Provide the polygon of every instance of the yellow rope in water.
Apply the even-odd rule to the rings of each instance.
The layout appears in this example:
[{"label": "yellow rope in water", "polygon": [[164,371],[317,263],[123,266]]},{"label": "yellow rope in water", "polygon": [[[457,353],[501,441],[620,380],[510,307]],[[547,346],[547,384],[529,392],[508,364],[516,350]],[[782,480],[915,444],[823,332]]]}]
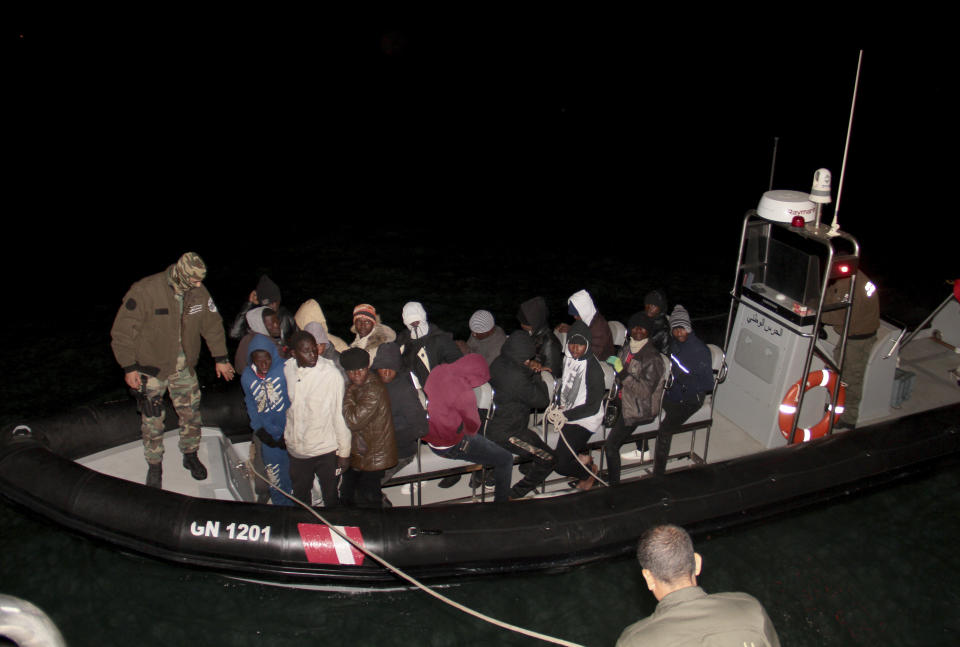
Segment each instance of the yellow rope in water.
[{"label": "yellow rope in water", "polygon": [[251,464],[247,462],[247,467],[251,473],[288,498],[308,511],[339,536],[389,570],[396,575],[437,599],[461,611],[498,627],[547,642],[568,647],[583,647],[582,645],[523,628],[497,619],[469,608],[435,591],[373,552],[356,542],[330,523],[312,507],[306,504],[290,494],[279,489],[265,477],[254,470]]}]

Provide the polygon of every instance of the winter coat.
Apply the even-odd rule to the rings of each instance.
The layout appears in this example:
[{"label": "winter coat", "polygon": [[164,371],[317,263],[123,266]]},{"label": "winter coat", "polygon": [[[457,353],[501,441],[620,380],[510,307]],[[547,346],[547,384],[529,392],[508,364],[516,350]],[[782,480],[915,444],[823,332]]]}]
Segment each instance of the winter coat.
[{"label": "winter coat", "polygon": [[350,457],[352,434],[343,417],[342,406],[345,387],[342,375],[329,360],[318,358],[315,367],[298,367],[296,358],[289,358],[283,366],[291,405],[288,409],[284,436],[288,451],[293,456],[299,458],[310,458],[336,451],[337,457]]},{"label": "winter coat", "polygon": [[183,293],[181,306],[170,279],[174,266],[170,265],[166,271],[149,276],[133,284],[125,296],[111,328],[111,346],[117,361],[126,373],[138,371],[164,380],[175,373],[179,354],[184,352],[187,368],[195,367],[199,357],[202,337],[216,363],[229,362],[222,319],[207,289],[202,284]]},{"label": "winter coat", "polygon": [[379,346],[383,344],[395,341],[397,336],[393,329],[379,321],[379,315],[377,315],[378,320],[369,334],[364,337],[357,336],[356,328],[352,326],[350,331],[355,334],[355,338],[350,347],[357,348],[361,348],[367,351],[370,356],[371,361],[375,359]]},{"label": "winter coat", "polygon": [[[286,421],[286,412],[289,405],[283,361],[278,352],[274,341],[263,335],[256,333],[250,342],[245,367],[237,366],[238,370],[242,370],[241,381],[245,404],[250,421],[250,425],[253,430],[264,429],[275,439],[283,438]],[[265,376],[259,375],[252,365],[252,354],[260,349],[269,352],[272,360],[270,368]]]},{"label": "winter coat", "polygon": [[473,389],[486,383],[490,379],[489,367],[481,355],[471,353],[451,363],[436,366],[427,379],[424,388],[428,400],[429,432],[423,439],[433,446],[439,448],[452,447],[461,441],[463,434],[476,434],[481,424],[475,393]]},{"label": "winter coat", "polygon": [[425,385],[428,375],[441,364],[449,364],[459,359],[463,356],[453,339],[452,334],[430,324],[427,334],[422,338],[413,339],[409,330],[402,331],[397,339],[405,367],[415,375],[421,385]]},{"label": "winter coat", "polygon": [[398,457],[393,420],[388,392],[376,372],[370,370],[364,383],[358,386],[352,383],[347,385],[343,403],[343,416],[353,435],[350,466],[354,469],[368,472],[384,470],[397,465]]},{"label": "winter coat", "polygon": [[550,369],[550,373],[558,380],[562,374],[563,360],[563,349],[560,340],[553,331],[549,324],[546,300],[538,296],[522,303],[517,317],[532,328],[530,334],[534,341],[536,350],[533,359],[537,361],[543,366]]},{"label": "winter coat", "polygon": [[629,338],[621,350],[620,359],[624,367],[617,377],[621,385],[620,396],[622,406],[621,414],[625,423],[632,425],[651,420],[659,414],[664,385],[665,368],[662,356],[650,340],[635,354],[630,352],[630,343]]},{"label": "winter coat", "polygon": [[669,344],[671,337],[671,331],[668,318],[665,314],[661,312],[653,318],[654,325],[648,332],[648,338],[653,344],[657,351],[665,355],[669,355]]},{"label": "winter coat", "polygon": [[531,409],[545,409],[550,404],[550,394],[546,384],[538,373],[527,367],[524,363],[535,355],[535,345],[533,339],[523,329],[509,335],[501,350],[501,355],[490,365],[490,383],[494,391],[495,414],[487,424],[486,437],[498,443],[504,442],[519,429],[525,428],[528,424]]},{"label": "winter coat", "polygon": [[506,339],[506,334],[500,326],[495,326],[493,332],[490,336],[480,339],[471,334],[465,343],[471,352],[482,355],[489,365],[499,356],[502,347]]},{"label": "winter coat", "polygon": [[687,402],[703,399],[703,395],[712,391],[714,384],[711,353],[707,347],[694,333],[690,331],[685,342],[681,343],[676,338],[671,338],[669,350],[672,363],[673,384],[666,392],[665,398],[674,402]]}]

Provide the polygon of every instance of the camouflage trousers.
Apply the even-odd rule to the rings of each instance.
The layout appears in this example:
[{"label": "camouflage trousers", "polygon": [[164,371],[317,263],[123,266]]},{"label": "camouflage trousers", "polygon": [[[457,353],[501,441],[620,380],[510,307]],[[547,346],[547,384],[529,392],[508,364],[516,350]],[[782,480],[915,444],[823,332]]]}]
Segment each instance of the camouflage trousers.
[{"label": "camouflage trousers", "polygon": [[[196,373],[190,368],[182,368],[166,380],[161,380],[149,375],[146,385],[146,397],[159,402],[168,391],[174,408],[179,418],[180,431],[179,448],[182,453],[190,453],[198,451],[201,435],[202,420],[200,410],[201,395]],[[141,415],[141,427],[145,458],[148,463],[161,463],[164,451],[163,438],[165,430],[165,408],[161,407],[159,416]]]}]

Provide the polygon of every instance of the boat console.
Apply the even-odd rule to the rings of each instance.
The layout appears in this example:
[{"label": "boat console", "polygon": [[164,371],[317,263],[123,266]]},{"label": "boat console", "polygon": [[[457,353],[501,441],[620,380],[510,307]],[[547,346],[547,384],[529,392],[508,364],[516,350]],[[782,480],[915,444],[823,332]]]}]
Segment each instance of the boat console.
[{"label": "boat console", "polygon": [[[831,352],[835,343],[818,344],[820,318],[824,310],[824,296],[831,279],[850,276],[853,281],[859,258],[859,244],[850,235],[813,223],[816,209],[808,194],[792,191],[771,191],[765,194],[757,209],[748,211],[744,219],[734,287],[732,291],[725,346],[728,365],[727,380],[716,396],[715,409],[767,448],[785,445],[788,441],[780,423],[781,404],[792,384],[802,380],[808,373],[826,368],[836,371]],[[805,389],[801,389],[795,426],[801,433],[824,415],[825,408],[834,406],[828,389],[812,389],[804,395]],[[843,337],[850,319],[846,316]],[[849,308],[849,304],[841,304],[835,307]]]}]

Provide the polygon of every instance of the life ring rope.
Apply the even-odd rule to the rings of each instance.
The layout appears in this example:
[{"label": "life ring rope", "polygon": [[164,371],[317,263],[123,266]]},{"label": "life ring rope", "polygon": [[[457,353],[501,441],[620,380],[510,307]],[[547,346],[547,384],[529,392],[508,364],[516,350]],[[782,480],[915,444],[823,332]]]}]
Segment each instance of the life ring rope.
[{"label": "life ring rope", "polygon": [[[795,438],[794,443],[804,442],[825,436],[830,426],[830,419],[831,415],[835,416],[834,423],[842,414],[844,409],[846,390],[846,385],[840,381],[837,373],[825,368],[817,371],[811,371],[804,381],[804,392],[817,387],[825,387],[829,393],[830,400],[825,408],[824,416],[814,426],[807,428],[796,427],[801,436]],[[778,424],[782,434],[789,442],[791,432],[794,427],[794,420],[798,413],[798,405],[801,381],[797,380],[787,391],[779,407]],[[836,408],[832,403],[836,395]]]}]

